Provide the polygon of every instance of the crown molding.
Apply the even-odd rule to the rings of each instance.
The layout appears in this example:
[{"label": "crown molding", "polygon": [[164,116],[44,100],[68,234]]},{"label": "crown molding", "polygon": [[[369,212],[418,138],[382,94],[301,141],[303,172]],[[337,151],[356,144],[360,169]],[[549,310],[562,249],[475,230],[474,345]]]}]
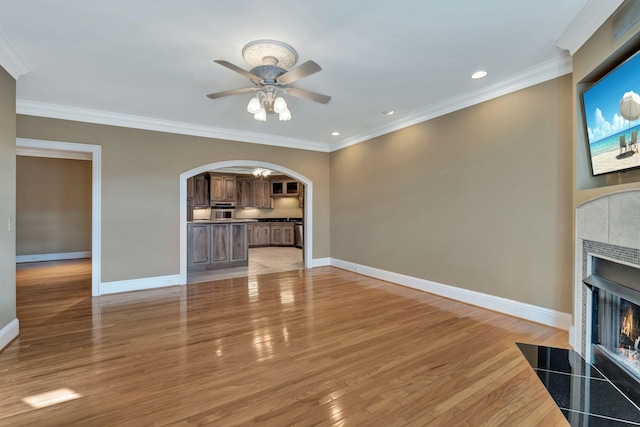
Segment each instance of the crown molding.
[{"label": "crown molding", "polygon": [[294,138],[240,131],[164,120],[89,109],[17,99],[16,104],[16,114],[50,118],[146,130],[193,136],[228,140],[282,147],[324,152],[329,152],[328,144]]},{"label": "crown molding", "polygon": [[4,34],[0,30],[0,65],[16,80],[21,76],[26,74],[31,71],[30,67],[13,46]]},{"label": "crown molding", "polygon": [[460,94],[424,108],[417,110],[402,118],[386,125],[371,129],[368,133],[344,141],[331,144],[330,148],[331,152],[386,134],[465,108],[553,79],[568,74],[572,72],[572,58],[566,53],[561,56],[532,67],[490,86]]},{"label": "crown molding", "polygon": [[571,55],[575,53],[619,7],[625,0],[589,0],[569,26],[560,37],[556,45],[560,48],[568,50]]}]

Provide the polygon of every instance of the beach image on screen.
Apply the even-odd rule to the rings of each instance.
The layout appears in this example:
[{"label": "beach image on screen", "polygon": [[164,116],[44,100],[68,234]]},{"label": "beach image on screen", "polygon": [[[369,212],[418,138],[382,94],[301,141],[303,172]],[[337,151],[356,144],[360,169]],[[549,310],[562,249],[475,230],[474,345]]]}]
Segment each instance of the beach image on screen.
[{"label": "beach image on screen", "polygon": [[583,102],[593,174],[597,175],[631,168],[640,167],[640,142],[638,142],[640,125],[640,55],[638,53],[595,84],[583,93]]}]

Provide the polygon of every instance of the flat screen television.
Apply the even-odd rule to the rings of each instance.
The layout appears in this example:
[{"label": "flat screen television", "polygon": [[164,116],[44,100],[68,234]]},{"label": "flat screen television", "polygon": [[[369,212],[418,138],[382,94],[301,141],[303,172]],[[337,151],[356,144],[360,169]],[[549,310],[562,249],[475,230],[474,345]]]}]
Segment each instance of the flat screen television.
[{"label": "flat screen television", "polygon": [[603,77],[582,93],[582,101],[592,172],[594,176],[636,168],[640,168],[640,145],[638,132],[640,128],[640,51],[636,53]]}]

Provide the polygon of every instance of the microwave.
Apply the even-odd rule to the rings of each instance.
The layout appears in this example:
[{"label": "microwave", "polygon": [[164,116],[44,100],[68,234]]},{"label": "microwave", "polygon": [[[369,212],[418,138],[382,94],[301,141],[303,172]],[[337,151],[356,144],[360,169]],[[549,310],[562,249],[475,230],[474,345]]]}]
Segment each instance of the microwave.
[{"label": "microwave", "polygon": [[229,219],[233,219],[234,217],[234,212],[236,212],[232,209],[216,209],[212,210],[212,219],[214,220]]},{"label": "microwave", "polygon": [[231,219],[235,218],[235,205],[232,203],[217,203],[211,206],[211,213],[212,211],[211,218],[213,220],[218,220]]}]

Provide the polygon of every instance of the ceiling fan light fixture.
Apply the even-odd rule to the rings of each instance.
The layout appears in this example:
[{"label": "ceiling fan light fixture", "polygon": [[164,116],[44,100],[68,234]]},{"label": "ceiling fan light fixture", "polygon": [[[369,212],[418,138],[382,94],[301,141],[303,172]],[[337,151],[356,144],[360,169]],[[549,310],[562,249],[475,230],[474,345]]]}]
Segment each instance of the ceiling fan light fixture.
[{"label": "ceiling fan light fixture", "polygon": [[271,170],[262,168],[255,168],[252,173],[256,178],[261,177],[265,178],[269,176],[272,172]]},{"label": "ceiling fan light fixture", "polygon": [[247,107],[247,111],[252,114],[257,114],[255,113],[259,112],[262,107],[260,101],[257,97],[253,97],[249,102]]},{"label": "ceiling fan light fixture", "polygon": [[266,120],[266,111],[264,107],[261,107],[259,111],[254,114],[254,119],[261,122],[265,122]]},{"label": "ceiling fan light fixture", "polygon": [[279,114],[284,112],[285,110],[288,111],[288,109],[286,101],[281,96],[276,97],[273,107],[274,112]]},{"label": "ceiling fan light fixture", "polygon": [[279,114],[279,120],[282,121],[286,121],[291,120],[292,116],[290,111],[289,109],[285,107],[285,109],[281,112]]},{"label": "ceiling fan light fixture", "polygon": [[248,103],[246,109],[253,116],[255,120],[263,122],[267,121],[267,114],[278,114],[281,121],[291,120],[292,115],[285,100],[280,94],[301,98],[324,104],[328,103],[332,97],[291,86],[289,85],[303,78],[323,70],[318,64],[310,60],[295,68],[291,68],[298,60],[297,52],[290,45],[274,40],[256,40],[245,45],[242,51],[242,56],[253,68],[249,71],[224,60],[214,60],[214,62],[249,79],[254,86],[208,94],[207,98],[216,99],[232,95],[252,92],[256,94]]}]

